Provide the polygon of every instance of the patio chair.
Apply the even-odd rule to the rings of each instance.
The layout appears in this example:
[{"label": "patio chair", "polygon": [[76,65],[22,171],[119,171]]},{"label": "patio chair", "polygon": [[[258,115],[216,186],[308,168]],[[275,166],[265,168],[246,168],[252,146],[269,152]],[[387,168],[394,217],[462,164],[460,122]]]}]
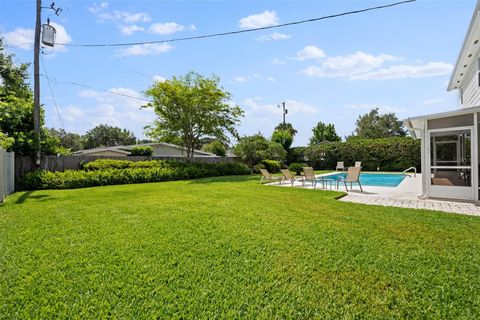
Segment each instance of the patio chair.
[{"label": "patio chair", "polygon": [[278,182],[280,184],[282,180],[282,177],[276,177],[272,175],[265,169],[260,169],[260,171],[262,175],[260,183],[261,184],[264,182],[270,183],[274,182]]},{"label": "patio chair", "polygon": [[[350,189],[351,191],[353,187],[353,183],[358,183],[361,192],[363,192],[363,190],[362,186],[360,182],[360,178],[361,168],[359,167],[349,167],[347,171],[347,175],[346,178],[339,177],[339,182],[343,182],[348,193],[348,189],[347,184],[350,183]],[[338,185],[337,188],[338,190]]]},{"label": "patio chair", "polygon": [[305,184],[305,182],[311,182],[314,189],[315,189],[317,182],[322,181],[322,178],[317,178],[312,167],[303,167],[304,176],[303,177],[302,185],[304,186]]},{"label": "patio chair", "polygon": [[282,169],[280,170],[283,176],[282,182],[287,181],[289,181],[293,187],[295,181],[302,181],[303,183],[303,177],[301,176],[294,176],[290,170],[286,169]]},{"label": "patio chair", "polygon": [[345,169],[344,162],[337,162],[336,169],[337,172],[339,170],[344,171]]},{"label": "patio chair", "polygon": [[361,168],[361,163],[363,162],[359,161],[356,161],[355,163],[355,167],[360,168]]}]

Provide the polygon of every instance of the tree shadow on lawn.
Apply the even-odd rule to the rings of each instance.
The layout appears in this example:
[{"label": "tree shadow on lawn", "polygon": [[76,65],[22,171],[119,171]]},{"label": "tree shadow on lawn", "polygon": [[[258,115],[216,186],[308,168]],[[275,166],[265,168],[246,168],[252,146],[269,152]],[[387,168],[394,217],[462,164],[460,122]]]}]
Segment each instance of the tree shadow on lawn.
[{"label": "tree shadow on lawn", "polygon": [[14,204],[22,204],[27,200],[34,200],[41,201],[54,200],[52,199],[45,199],[48,198],[52,198],[50,197],[52,196],[43,194],[37,195],[31,195],[36,191],[27,191],[25,192],[15,200]]}]

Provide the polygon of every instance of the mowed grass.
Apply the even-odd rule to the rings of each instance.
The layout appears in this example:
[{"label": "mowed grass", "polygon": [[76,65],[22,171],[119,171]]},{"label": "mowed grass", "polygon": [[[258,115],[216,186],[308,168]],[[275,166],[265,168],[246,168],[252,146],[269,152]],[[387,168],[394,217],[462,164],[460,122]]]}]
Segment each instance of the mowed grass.
[{"label": "mowed grass", "polygon": [[6,319],[40,318],[45,319],[71,318],[84,319],[119,318],[129,319],[156,318],[215,318],[284,319],[327,318],[343,319],[384,318],[476,319],[480,317],[480,218],[420,210],[378,207],[335,201],[339,193],[323,191],[260,186],[258,177],[223,177],[188,181],[102,187],[76,190],[23,192],[11,195],[0,209],[0,317]]}]

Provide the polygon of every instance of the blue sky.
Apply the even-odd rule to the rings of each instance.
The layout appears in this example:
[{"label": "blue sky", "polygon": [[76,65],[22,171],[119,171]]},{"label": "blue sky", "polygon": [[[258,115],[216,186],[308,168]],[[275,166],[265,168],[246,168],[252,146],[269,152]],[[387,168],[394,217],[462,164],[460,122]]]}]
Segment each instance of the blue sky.
[{"label": "blue sky", "polygon": [[[64,128],[68,131],[83,133],[97,124],[105,123],[133,130],[138,137],[143,137],[143,127],[156,118],[152,111],[138,108],[144,103],[114,93],[139,97],[153,82],[193,70],[205,75],[218,74],[224,88],[233,94],[233,101],[244,109],[246,114],[239,129],[240,134],[262,133],[269,137],[274,126],[281,121],[281,112],[276,105],[286,100],[288,111],[287,120],[299,130],[294,145],[306,145],[311,135],[311,128],[319,121],[334,123],[341,137],[350,134],[359,115],[367,112],[373,107],[379,107],[382,112],[396,112],[399,118],[451,110],[458,107],[458,93],[446,91],[447,82],[461,46],[476,2],[471,0],[441,1],[420,1],[378,11],[295,26],[233,36],[154,45],[116,48],[90,48],[58,46],[54,49],[45,48],[42,58],[41,74],[48,74]],[[130,1],[78,1],[57,0],[56,5],[64,10],[58,18],[49,10],[43,10],[44,21],[49,17],[57,30],[57,42],[75,44],[147,41],[197,35],[271,25],[385,4],[395,1]],[[33,62],[32,42],[35,10],[35,1],[1,0],[0,5],[0,31],[8,51],[15,54],[17,62]],[[42,77],[42,101],[46,110],[46,126],[62,128],[46,79]],[[45,7],[51,3],[44,0]]]}]

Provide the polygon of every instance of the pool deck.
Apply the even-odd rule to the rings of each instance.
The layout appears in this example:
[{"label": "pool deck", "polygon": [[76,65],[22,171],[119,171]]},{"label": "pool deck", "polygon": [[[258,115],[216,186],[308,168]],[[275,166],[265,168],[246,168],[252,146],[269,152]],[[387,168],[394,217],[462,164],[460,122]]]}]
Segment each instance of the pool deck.
[{"label": "pool deck", "polygon": [[[418,197],[422,194],[421,181],[421,174],[417,174],[416,177],[409,175],[396,187],[363,186],[363,192],[360,192],[359,186],[354,184],[353,190],[348,189],[348,194],[338,201],[351,202],[372,205],[386,206],[406,208],[434,210],[452,213],[480,216],[480,208],[471,203],[448,201],[433,199],[419,199]],[[324,189],[322,189],[321,182],[316,189],[323,190],[337,190],[335,185],[332,189],[328,186]],[[273,185],[287,187],[291,186],[290,182],[282,184],[270,184]],[[294,187],[302,187],[302,182],[295,182]],[[338,191],[345,191],[345,187],[341,185]],[[312,189],[311,184],[306,184],[305,188]]]}]

